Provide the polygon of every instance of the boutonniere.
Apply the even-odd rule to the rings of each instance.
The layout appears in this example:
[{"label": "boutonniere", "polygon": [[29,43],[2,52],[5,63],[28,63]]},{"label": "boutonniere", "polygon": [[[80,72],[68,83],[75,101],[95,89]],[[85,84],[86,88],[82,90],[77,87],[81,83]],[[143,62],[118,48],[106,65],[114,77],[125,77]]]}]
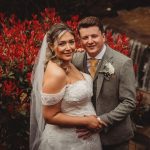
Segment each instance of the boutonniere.
[{"label": "boutonniere", "polygon": [[107,62],[103,65],[103,67],[102,71],[99,71],[104,74],[104,77],[106,80],[110,80],[111,76],[115,73],[115,69],[113,65],[109,62],[105,61]]}]

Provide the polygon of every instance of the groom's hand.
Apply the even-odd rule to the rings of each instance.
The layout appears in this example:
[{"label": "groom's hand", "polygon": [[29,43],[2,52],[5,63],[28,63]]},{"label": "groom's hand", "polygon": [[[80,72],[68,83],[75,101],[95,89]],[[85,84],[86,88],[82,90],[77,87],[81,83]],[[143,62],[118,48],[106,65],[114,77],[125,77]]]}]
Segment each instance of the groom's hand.
[{"label": "groom's hand", "polygon": [[98,133],[102,130],[100,128],[91,130],[92,129],[82,128],[77,128],[76,131],[77,135],[78,133],[78,138],[86,139],[93,135],[93,134]]},{"label": "groom's hand", "polygon": [[82,52],[86,51],[82,48],[79,48],[75,49],[75,52]]},{"label": "groom's hand", "polygon": [[77,135],[78,133],[78,138],[87,139],[88,138],[93,134],[98,133],[102,131],[103,127],[107,127],[107,123],[106,123],[98,117],[97,118],[100,123],[100,124],[99,128],[91,129],[86,128],[82,127],[83,128],[77,128],[76,131]]},{"label": "groom's hand", "polygon": [[86,139],[89,138],[93,133],[94,135],[94,131],[91,130],[86,128],[78,128],[77,127],[76,132],[78,136],[78,138]]},{"label": "groom's hand", "polygon": [[101,125],[107,127],[109,125],[107,123],[103,121],[100,117],[97,117],[97,118]]}]

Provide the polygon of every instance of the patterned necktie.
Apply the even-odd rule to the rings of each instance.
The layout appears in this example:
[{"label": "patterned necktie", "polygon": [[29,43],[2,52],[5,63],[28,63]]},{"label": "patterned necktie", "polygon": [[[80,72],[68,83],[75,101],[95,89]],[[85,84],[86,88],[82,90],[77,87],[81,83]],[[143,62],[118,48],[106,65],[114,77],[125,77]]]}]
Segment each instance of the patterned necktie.
[{"label": "patterned necktie", "polygon": [[89,65],[89,71],[92,77],[93,78],[94,78],[96,71],[97,65],[99,60],[94,58],[90,58],[88,61]]}]

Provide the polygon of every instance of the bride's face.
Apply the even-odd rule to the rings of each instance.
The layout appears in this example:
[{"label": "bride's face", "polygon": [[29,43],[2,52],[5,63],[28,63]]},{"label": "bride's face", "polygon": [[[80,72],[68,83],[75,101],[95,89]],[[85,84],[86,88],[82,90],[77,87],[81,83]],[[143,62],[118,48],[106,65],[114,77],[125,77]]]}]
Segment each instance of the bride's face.
[{"label": "bride's face", "polygon": [[74,35],[73,35],[69,32],[66,31],[63,35],[60,36],[62,37],[57,38],[54,43],[54,47],[53,48],[57,57],[62,60],[66,62],[70,61],[72,58],[73,54],[75,50],[75,40]]}]

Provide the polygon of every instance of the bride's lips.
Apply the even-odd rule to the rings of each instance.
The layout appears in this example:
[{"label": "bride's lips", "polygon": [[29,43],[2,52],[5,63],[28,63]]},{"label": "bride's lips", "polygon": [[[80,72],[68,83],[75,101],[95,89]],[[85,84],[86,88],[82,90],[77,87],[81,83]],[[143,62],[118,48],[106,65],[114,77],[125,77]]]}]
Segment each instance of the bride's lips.
[{"label": "bride's lips", "polygon": [[91,49],[96,47],[94,46],[96,45],[91,45],[93,46],[86,46]]},{"label": "bride's lips", "polygon": [[69,56],[73,55],[71,54],[73,53],[64,53],[64,55]]}]

